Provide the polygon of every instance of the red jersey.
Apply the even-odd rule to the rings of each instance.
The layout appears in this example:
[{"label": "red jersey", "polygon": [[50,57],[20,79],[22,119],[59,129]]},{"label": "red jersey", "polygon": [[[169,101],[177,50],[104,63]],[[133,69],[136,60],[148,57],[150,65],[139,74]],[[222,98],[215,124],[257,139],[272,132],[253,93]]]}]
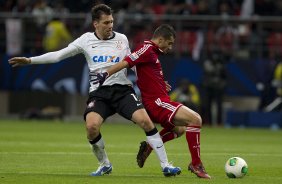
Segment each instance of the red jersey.
[{"label": "red jersey", "polygon": [[142,101],[149,115],[153,122],[161,124],[164,127],[168,129],[173,129],[175,126],[173,120],[177,110],[183,105],[179,103],[171,101],[166,89],[166,83],[165,83],[162,69],[161,64],[158,58],[162,51],[157,45],[150,41],[144,41],[144,44],[141,46],[134,52],[125,58],[124,60],[127,61],[130,67],[136,66],[137,84],[141,92]]},{"label": "red jersey", "polygon": [[138,48],[132,53],[123,60],[127,61],[130,67],[136,66],[137,84],[141,92],[142,100],[144,104],[150,100],[154,100],[158,98],[169,98],[166,88],[166,83],[165,83],[162,69],[161,64],[158,58],[159,55],[163,52],[157,45],[150,41],[143,41],[145,43]]}]

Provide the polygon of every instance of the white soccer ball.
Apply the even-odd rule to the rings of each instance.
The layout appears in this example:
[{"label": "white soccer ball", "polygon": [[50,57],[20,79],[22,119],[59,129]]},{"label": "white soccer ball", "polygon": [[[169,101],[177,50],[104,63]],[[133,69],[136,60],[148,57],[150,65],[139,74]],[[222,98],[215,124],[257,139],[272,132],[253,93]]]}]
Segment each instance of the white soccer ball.
[{"label": "white soccer ball", "polygon": [[247,174],[248,170],[248,166],[245,160],[239,157],[233,157],[228,159],[225,165],[225,171],[226,175],[230,178],[241,178],[245,176]]}]

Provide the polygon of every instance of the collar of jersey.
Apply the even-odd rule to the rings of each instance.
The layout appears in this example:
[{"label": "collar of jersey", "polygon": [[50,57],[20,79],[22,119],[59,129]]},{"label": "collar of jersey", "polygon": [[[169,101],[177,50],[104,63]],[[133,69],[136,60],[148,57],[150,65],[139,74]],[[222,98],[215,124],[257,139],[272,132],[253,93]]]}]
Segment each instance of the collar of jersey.
[{"label": "collar of jersey", "polygon": [[[115,32],[113,30],[112,34],[113,32],[112,36],[107,39],[102,39],[105,40],[109,40],[114,38],[115,36]],[[97,35],[95,31],[94,34],[95,35],[97,39],[101,40]]]},{"label": "collar of jersey", "polygon": [[149,44],[150,44],[155,48],[161,53],[163,53],[163,52],[159,47],[159,46],[150,40],[145,40],[144,43]]}]

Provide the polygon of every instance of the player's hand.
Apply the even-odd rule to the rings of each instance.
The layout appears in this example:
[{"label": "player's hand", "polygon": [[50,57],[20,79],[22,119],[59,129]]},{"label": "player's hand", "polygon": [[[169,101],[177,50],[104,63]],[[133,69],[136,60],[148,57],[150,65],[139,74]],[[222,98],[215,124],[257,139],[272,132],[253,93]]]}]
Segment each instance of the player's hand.
[{"label": "player's hand", "polygon": [[169,81],[165,81],[166,87],[167,92],[170,92],[172,87],[171,86],[168,82]]},{"label": "player's hand", "polygon": [[102,85],[109,76],[109,73],[107,72],[100,72],[102,73],[98,73],[97,72],[96,77],[92,82],[94,84],[98,84],[99,82],[99,86]]},{"label": "player's hand", "polygon": [[12,58],[8,60],[9,64],[13,67],[21,66],[22,65],[26,65],[31,63],[31,59],[30,58],[22,57],[16,57]]}]

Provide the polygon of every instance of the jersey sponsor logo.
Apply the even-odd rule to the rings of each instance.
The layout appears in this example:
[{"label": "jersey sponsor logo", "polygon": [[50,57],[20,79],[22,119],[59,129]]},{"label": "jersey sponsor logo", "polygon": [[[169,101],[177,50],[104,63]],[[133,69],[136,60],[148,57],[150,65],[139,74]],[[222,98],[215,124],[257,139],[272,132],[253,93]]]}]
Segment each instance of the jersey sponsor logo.
[{"label": "jersey sponsor logo", "polygon": [[92,58],[94,62],[112,62],[116,63],[120,61],[120,57],[112,56],[93,56],[93,58]]},{"label": "jersey sponsor logo", "polygon": [[132,61],[134,61],[140,57],[134,52],[135,53],[130,54],[129,57]]}]

